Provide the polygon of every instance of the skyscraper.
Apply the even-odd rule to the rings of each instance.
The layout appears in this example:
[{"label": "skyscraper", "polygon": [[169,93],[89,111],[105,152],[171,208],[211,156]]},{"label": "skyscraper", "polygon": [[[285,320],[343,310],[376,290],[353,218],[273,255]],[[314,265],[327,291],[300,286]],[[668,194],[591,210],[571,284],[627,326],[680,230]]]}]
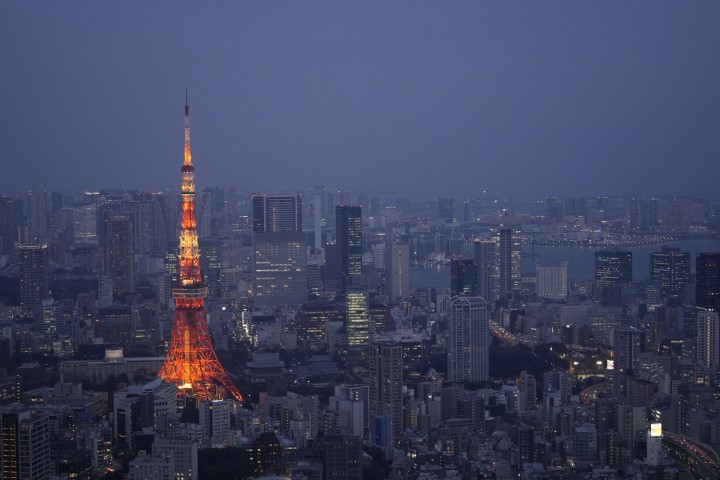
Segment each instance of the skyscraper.
[{"label": "skyscraper", "polygon": [[696,303],[698,307],[719,311],[720,309],[720,253],[702,253],[697,255],[696,264]]},{"label": "skyscraper", "polygon": [[448,223],[452,223],[454,220],[454,200],[451,198],[437,198],[438,218]]},{"label": "skyscraper", "polygon": [[48,222],[48,197],[47,192],[34,192],[30,191],[27,195],[28,224],[30,235],[35,238],[47,236]]},{"label": "skyscraper", "polygon": [[20,259],[20,294],[21,306],[38,307],[42,305],[42,301],[47,298],[49,294],[48,283],[48,249],[46,244],[40,245],[22,245],[19,247]]},{"label": "skyscraper", "polygon": [[704,366],[709,369],[716,370],[720,365],[720,320],[717,311],[713,311],[702,309],[698,309],[696,322],[697,330],[696,350],[697,356],[697,363]]},{"label": "skyscraper", "polygon": [[0,456],[0,472],[4,480],[43,480],[48,478],[52,472],[52,468],[50,456],[50,428],[49,421],[47,416],[32,415],[29,409],[23,406],[8,406],[0,409],[0,437],[1,441]]},{"label": "skyscraper", "polygon": [[369,313],[369,300],[367,284],[363,276],[354,276],[346,287],[346,332],[348,349],[359,349],[366,348],[371,336],[371,325]]},{"label": "skyscraper", "polygon": [[253,207],[253,232],[302,232],[303,228],[302,217],[302,197],[299,195],[253,195],[252,199]]},{"label": "skyscraper", "polygon": [[455,382],[481,382],[489,379],[489,348],[490,342],[489,315],[486,301],[479,297],[466,297],[462,295],[451,298],[450,309],[448,351],[448,380]]},{"label": "skyscraper", "polygon": [[340,268],[342,284],[342,291],[344,292],[352,276],[362,275],[362,210],[360,206],[353,206],[341,205],[336,207],[335,239],[338,250],[338,259]]},{"label": "skyscraper", "polygon": [[410,291],[410,280],[409,276],[410,270],[410,251],[408,243],[398,243],[394,242],[389,245],[389,269],[388,267],[389,277],[387,280],[387,293],[390,301],[394,302],[407,297]]},{"label": "skyscraper", "polygon": [[109,276],[112,281],[114,295],[132,293],[135,289],[135,276],[134,241],[131,214],[106,212],[104,220],[105,231],[104,242],[105,273]]},{"label": "skyscraper", "polygon": [[14,247],[14,242],[18,240],[18,228],[23,222],[22,203],[18,198],[1,196],[0,199],[0,255],[12,255]]},{"label": "skyscraper", "polygon": [[545,298],[564,299],[567,295],[568,289],[567,266],[567,262],[562,262],[561,266],[551,267],[536,266],[536,289],[538,297]]},{"label": "skyscraper", "polygon": [[403,424],[402,373],[403,369],[403,351],[401,343],[377,342],[370,345],[369,366],[369,390],[370,402],[369,406],[372,430],[378,429],[375,419],[387,415],[391,415],[393,437],[395,442],[400,441],[404,429]]},{"label": "skyscraper", "polygon": [[299,195],[289,196],[268,196],[254,195],[253,202],[254,255],[253,257],[254,291],[255,305],[262,306],[300,305],[308,299],[307,280],[307,252],[305,235],[302,230],[302,200]]},{"label": "skyscraper", "polygon": [[631,199],[629,207],[630,227],[642,230],[646,230],[651,227],[657,225],[658,221],[658,204],[657,199],[639,198],[635,197]]},{"label": "skyscraper", "polygon": [[451,262],[451,279],[450,286],[452,295],[464,294],[468,296],[475,296],[477,293],[477,266],[474,260],[464,259],[453,259]]},{"label": "skyscraper", "polygon": [[603,306],[609,304],[609,300],[608,296],[611,288],[624,283],[632,283],[632,251],[595,251],[595,284],[601,297]]},{"label": "skyscraper", "polygon": [[644,348],[644,340],[645,336],[643,331],[633,327],[615,329],[613,336],[613,355],[614,359],[613,380],[613,391],[616,398],[623,400],[627,395],[626,383],[629,371],[633,370],[637,361],[638,355]]},{"label": "skyscraper", "polygon": [[493,229],[494,237],[496,244],[497,293],[501,298],[505,298],[514,291],[519,291],[521,283],[521,231],[520,224],[515,221],[511,221],[497,225]]},{"label": "skyscraper", "polygon": [[650,273],[653,280],[660,282],[662,293],[672,299],[679,299],[684,293],[685,285],[690,281],[690,256],[689,252],[683,252],[678,248],[672,248],[667,246],[663,246],[661,251],[651,253],[650,258]]},{"label": "skyscraper", "polygon": [[497,297],[496,286],[497,269],[496,264],[496,243],[492,240],[483,240],[479,239],[474,241],[474,253],[477,272],[476,276],[477,280],[477,295],[485,299],[491,306]]}]

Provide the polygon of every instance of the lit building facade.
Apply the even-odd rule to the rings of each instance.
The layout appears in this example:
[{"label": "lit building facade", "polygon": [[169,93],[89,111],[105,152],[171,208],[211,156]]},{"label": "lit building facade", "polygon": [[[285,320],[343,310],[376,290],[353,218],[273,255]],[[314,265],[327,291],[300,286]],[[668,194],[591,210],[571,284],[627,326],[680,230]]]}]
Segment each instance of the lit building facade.
[{"label": "lit building facade", "polygon": [[302,230],[302,200],[300,196],[274,196],[254,195],[253,200],[253,229],[254,233],[253,278],[253,290],[256,306],[267,306],[300,305],[308,299],[307,276],[307,256],[306,237]]},{"label": "lit building facade", "polygon": [[50,455],[50,430],[49,417],[31,414],[30,410],[23,406],[11,406],[0,408],[0,437],[1,441],[0,456],[0,471],[4,480],[45,480],[53,473]]},{"label": "lit building facade", "polygon": [[684,293],[685,286],[690,280],[690,254],[671,247],[663,246],[661,252],[655,252],[650,254],[650,273],[652,279],[659,282],[662,290],[662,293],[672,299],[679,299]]},{"label": "lit building facade", "polygon": [[521,249],[522,245],[520,224],[515,222],[509,222],[497,225],[493,229],[493,233],[496,244],[496,250],[497,294],[501,297],[506,297],[514,291],[519,291],[521,286]]}]

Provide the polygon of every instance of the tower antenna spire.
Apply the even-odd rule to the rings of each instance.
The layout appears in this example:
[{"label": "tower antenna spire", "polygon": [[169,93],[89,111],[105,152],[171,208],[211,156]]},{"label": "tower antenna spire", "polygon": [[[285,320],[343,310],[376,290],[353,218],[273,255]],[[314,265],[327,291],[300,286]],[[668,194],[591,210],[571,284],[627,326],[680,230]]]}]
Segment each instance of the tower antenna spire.
[{"label": "tower antenna spire", "polygon": [[186,87],[184,160],[181,170],[182,179],[181,188],[181,229],[178,256],[178,285],[172,291],[175,302],[174,322],[167,354],[159,375],[164,381],[177,385],[182,395],[191,395],[204,400],[211,400],[222,396],[223,390],[242,402],[242,397],[219,361],[212,342],[205,312],[205,299],[209,289],[204,285],[201,268],[195,197],[194,168],[190,148],[189,113]]}]

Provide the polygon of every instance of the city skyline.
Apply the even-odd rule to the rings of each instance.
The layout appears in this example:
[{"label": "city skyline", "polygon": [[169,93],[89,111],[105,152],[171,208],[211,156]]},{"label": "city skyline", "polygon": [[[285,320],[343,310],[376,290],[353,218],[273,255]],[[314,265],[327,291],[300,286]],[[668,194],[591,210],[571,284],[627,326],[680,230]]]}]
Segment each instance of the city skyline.
[{"label": "city skyline", "polygon": [[[242,191],[285,191],[319,183],[392,190],[399,195],[440,195],[451,190],[462,196],[522,193],[530,195],[710,194],[714,189],[711,176],[698,175],[720,157],[717,79],[720,75],[720,62],[711,52],[720,35],[714,27],[720,17],[720,7],[709,3],[686,9],[681,6],[608,3],[601,5],[570,4],[507,6],[465,3],[452,6],[423,3],[388,5],[369,2],[360,6],[324,4],[283,6],[240,4],[219,15],[188,5],[116,6],[112,9],[90,4],[76,11],[48,3],[33,6],[5,3],[0,8],[0,57],[3,61],[0,126],[7,167],[0,191],[17,194],[29,190],[80,190],[106,187],[159,190],[171,187],[164,174],[179,158],[176,105],[186,85],[195,106],[196,153],[207,171],[204,185],[237,185]],[[437,181],[441,171],[447,171],[447,181]]]}]

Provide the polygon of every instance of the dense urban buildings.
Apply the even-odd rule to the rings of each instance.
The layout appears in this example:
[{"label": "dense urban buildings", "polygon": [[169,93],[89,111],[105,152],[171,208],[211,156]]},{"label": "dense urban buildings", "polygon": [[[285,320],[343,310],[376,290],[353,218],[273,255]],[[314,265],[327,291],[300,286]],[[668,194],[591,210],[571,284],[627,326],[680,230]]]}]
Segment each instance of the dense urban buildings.
[{"label": "dense urban buildings", "polygon": [[710,198],[572,196],[525,199],[479,197],[415,199],[372,188],[356,191],[328,184],[255,195],[230,186],[196,189],[188,126],[180,189],[157,193],[129,190],[43,192],[1,197],[0,314],[0,417],[3,478],[240,478],[280,475],[296,478],[489,479],[716,478],[720,404],[715,400],[720,365],[718,201]]}]

